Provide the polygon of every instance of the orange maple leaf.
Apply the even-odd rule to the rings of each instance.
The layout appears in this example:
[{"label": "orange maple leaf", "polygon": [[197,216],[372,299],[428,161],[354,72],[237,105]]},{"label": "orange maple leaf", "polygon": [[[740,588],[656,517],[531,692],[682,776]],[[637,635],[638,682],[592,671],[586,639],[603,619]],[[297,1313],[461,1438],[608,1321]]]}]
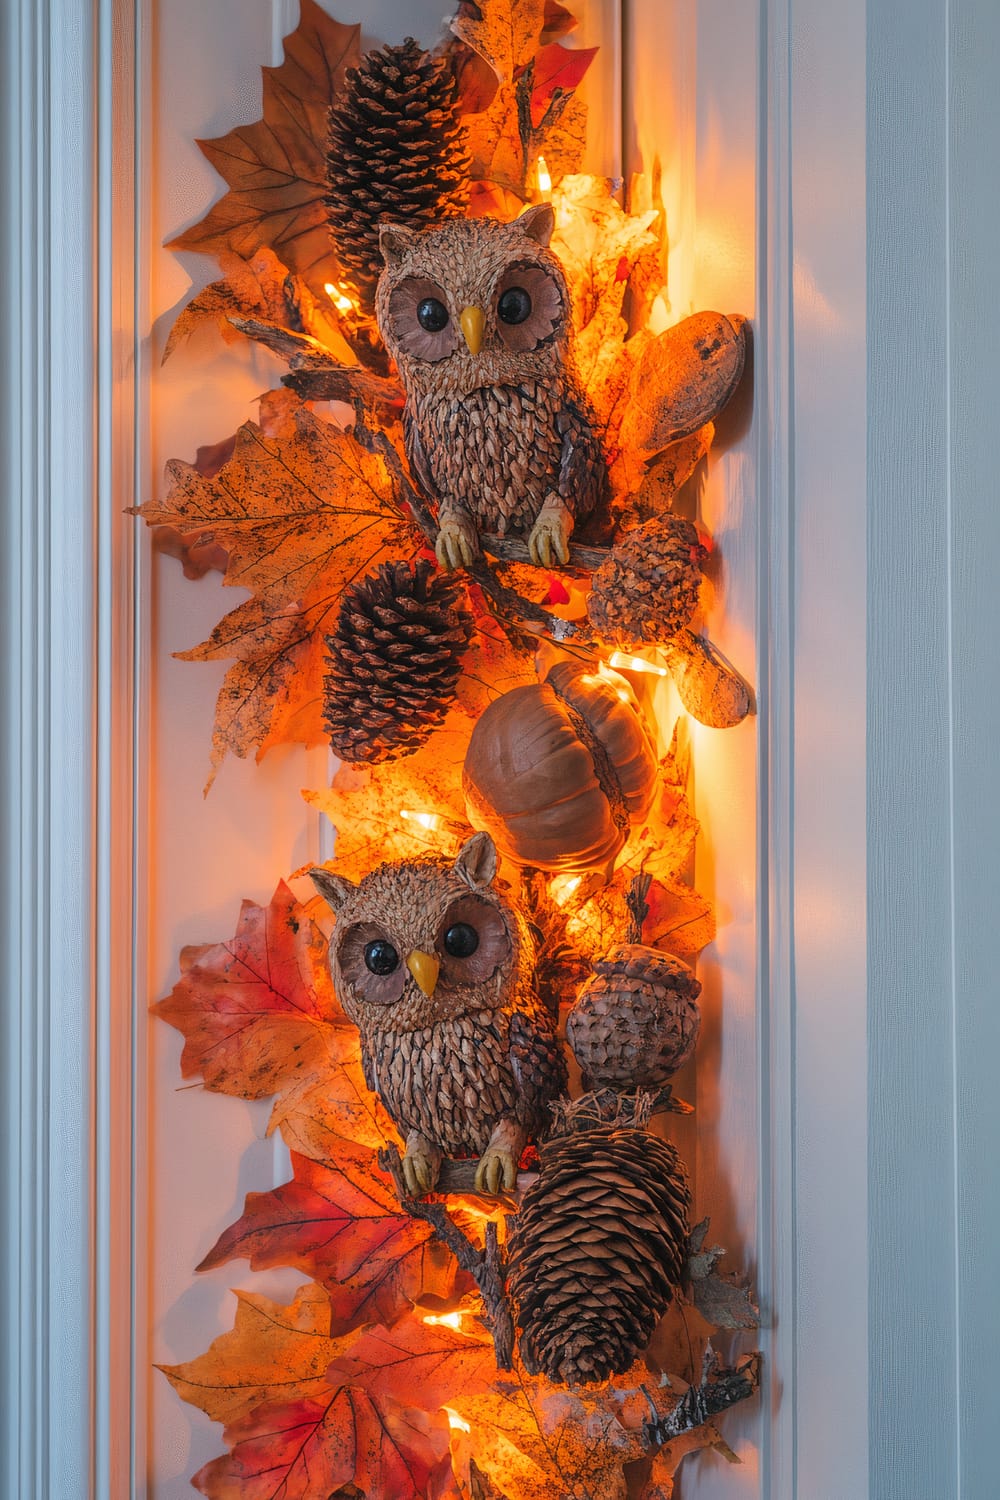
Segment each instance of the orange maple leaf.
[{"label": "orange maple leaf", "polygon": [[197,142],[230,189],[202,220],[169,242],[170,248],[215,253],[230,250],[248,260],[263,244],[274,250],[285,265],[303,276],[317,292],[336,275],[325,215],[325,143],[329,105],[342,85],[347,69],[360,61],[360,25],[346,26],[332,19],[314,0],[301,0],[300,26],[285,39],[284,61],[277,68],[263,68],[263,118],[235,128],[222,137]]},{"label": "orange maple leaf", "polygon": [[256,749],[258,759],[273,743],[318,743],[322,737],[322,684],[325,633],[332,628],[342,594],[359,575],[387,558],[414,555],[423,541],[401,512],[382,459],[366,452],[350,434],[301,407],[272,436],[250,421],[237,432],[233,454],[211,478],[177,459],[168,465],[169,489],[165,497],[148,502],[136,511],[152,526],[170,525],[187,537],[211,538],[228,553],[224,584],[252,589],[252,596],[226,615],[203,644],[177,654],[186,661],[233,660],[219,694],[213,740],[212,777],[227,751],[243,758]]},{"label": "orange maple leaf", "polygon": [[214,1421],[233,1423],[264,1403],[325,1396],[328,1389],[326,1371],[342,1344],[330,1336],[329,1300],[321,1287],[313,1284],[300,1287],[287,1307],[255,1293],[236,1292],[237,1308],[233,1328],[220,1335],[203,1354],[183,1364],[159,1366],[183,1400],[203,1410]]},{"label": "orange maple leaf", "polygon": [[303,917],[301,906],[282,881],[267,908],[244,900],[236,934],[227,942],[185,948],[181,955],[181,977],[170,994],[152,1009],[185,1035],[181,1072],[187,1078],[201,1074],[208,1089],[250,1099],[265,1097],[315,1061],[323,1044],[323,1034],[340,1015],[326,963],[326,940],[315,925]]}]

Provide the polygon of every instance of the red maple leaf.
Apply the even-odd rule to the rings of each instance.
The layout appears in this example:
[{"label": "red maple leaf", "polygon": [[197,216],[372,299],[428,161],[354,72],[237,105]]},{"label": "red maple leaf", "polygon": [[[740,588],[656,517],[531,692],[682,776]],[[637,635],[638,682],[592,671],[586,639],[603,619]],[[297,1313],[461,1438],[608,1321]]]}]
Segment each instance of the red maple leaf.
[{"label": "red maple leaf", "polygon": [[422,1295],[447,1296],[455,1289],[457,1268],[450,1254],[434,1239],[429,1225],[402,1212],[390,1182],[376,1170],[371,1150],[344,1142],[334,1166],[324,1165],[292,1153],[294,1179],[269,1192],[247,1194],[243,1215],[222,1235],[197,1269],[205,1271],[238,1257],[247,1258],[254,1270],[280,1265],[294,1266],[318,1280],[330,1292],[333,1332],[339,1334],[367,1322],[392,1323]]},{"label": "red maple leaf", "polygon": [[182,975],[171,994],[154,1006],[154,1011],[183,1033],[185,1040],[181,1063],[184,1078],[201,1075],[208,1089],[251,1099],[267,1096],[306,1067],[312,1066],[319,1051],[328,1045],[331,1023],[341,1019],[327,968],[325,939],[282,881],[267,908],[244,900],[235,937],[226,942],[183,949],[181,956]]},{"label": "red maple leaf", "polygon": [[341,1386],[327,1401],[306,1399],[292,1403],[263,1405],[226,1429],[225,1438],[234,1451],[203,1466],[191,1483],[212,1500],[326,1500],[351,1483],[358,1488],[349,1491],[394,1500],[440,1500],[456,1491],[452,1485],[447,1429],[443,1419],[433,1420],[421,1413],[376,1404],[366,1393]]},{"label": "red maple leaf", "polygon": [[560,95],[574,91],[582,80],[598,51],[598,47],[574,49],[565,48],[556,42],[541,49],[535,59],[531,99],[531,121],[536,130],[540,125],[557,90]]}]

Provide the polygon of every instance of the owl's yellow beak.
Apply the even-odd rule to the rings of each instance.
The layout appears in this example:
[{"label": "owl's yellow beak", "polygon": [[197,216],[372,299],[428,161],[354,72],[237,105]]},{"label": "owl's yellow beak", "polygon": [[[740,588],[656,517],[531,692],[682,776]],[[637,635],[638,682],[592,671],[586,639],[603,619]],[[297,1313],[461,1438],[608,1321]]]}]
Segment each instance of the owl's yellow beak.
[{"label": "owl's yellow beak", "polygon": [[422,993],[429,998],[434,994],[440,968],[439,959],[420,950],[412,950],[406,960],[406,965]]},{"label": "owl's yellow beak", "polygon": [[485,322],[485,313],[479,306],[468,306],[463,309],[460,316],[460,325],[470,352],[474,355],[478,355],[482,345]]}]

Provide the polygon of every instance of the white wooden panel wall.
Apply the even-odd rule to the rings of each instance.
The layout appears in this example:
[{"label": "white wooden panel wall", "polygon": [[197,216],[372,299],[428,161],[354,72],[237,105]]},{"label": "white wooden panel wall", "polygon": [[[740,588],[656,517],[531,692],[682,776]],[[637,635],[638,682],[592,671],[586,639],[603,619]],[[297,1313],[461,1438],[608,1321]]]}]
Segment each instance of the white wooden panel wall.
[{"label": "white wooden panel wall", "polygon": [[1000,1343],[1000,1309],[995,1274],[1000,1205],[995,1143],[1000,1138],[995,1067],[1000,1041],[995,935],[1000,874],[996,750],[1000,728],[996,574],[1000,545],[996,477],[995,279],[1000,127],[995,81],[1000,48],[1000,11],[988,0],[953,0],[949,5],[872,0],[869,10],[869,373],[870,415],[869,732],[870,1338],[872,1369],[871,1494],[891,1500],[926,1494],[980,1500],[997,1493],[995,1357]]}]

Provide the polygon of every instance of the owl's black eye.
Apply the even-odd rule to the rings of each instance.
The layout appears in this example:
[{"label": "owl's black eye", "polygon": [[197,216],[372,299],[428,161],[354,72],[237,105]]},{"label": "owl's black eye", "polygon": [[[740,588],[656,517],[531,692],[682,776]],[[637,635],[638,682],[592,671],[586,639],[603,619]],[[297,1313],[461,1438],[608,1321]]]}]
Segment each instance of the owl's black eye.
[{"label": "owl's black eye", "polygon": [[376,940],[368,943],[364,950],[364,958],[366,966],[371,973],[380,976],[388,975],[395,971],[399,964],[399,956],[397,951],[391,943],[385,940]]},{"label": "owl's black eye", "polygon": [[511,325],[516,325],[526,321],[532,310],[532,302],[528,293],[524,288],[516,286],[506,290],[499,299],[498,308],[498,314],[502,322]]},{"label": "owl's black eye", "polygon": [[479,936],[475,928],[467,923],[460,922],[448,927],[444,937],[444,946],[447,953],[452,956],[460,958],[467,958],[476,952],[479,946]]},{"label": "owl's black eye", "polygon": [[448,310],[438,298],[428,297],[420,301],[417,308],[417,319],[421,327],[426,331],[433,333],[439,332],[445,328],[449,320]]}]

